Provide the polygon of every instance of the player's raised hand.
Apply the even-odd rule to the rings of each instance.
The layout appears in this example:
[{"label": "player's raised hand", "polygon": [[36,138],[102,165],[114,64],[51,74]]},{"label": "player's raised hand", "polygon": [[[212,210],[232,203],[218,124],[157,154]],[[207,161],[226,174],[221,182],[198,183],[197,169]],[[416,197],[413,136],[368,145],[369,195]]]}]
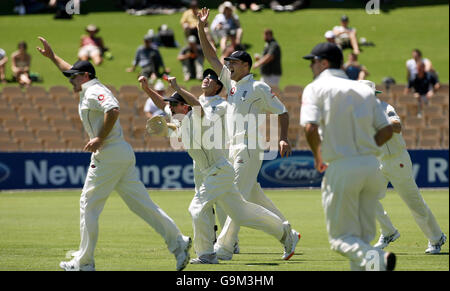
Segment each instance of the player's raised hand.
[{"label": "player's raised hand", "polygon": [[197,17],[199,21],[199,25],[202,25],[203,27],[207,26],[207,22],[209,15],[209,9],[208,9],[204,7],[197,13]]},{"label": "player's raised hand", "polygon": [[280,153],[281,157],[285,157],[284,156],[288,157],[292,152],[290,144],[288,142],[284,140],[280,140],[279,145],[280,149]]},{"label": "player's raised hand", "polygon": [[149,88],[148,85],[148,81],[147,77],[143,76],[139,76],[138,81],[139,82],[142,89],[144,89],[144,90]]},{"label": "player's raised hand", "polygon": [[38,38],[42,43],[44,48],[36,47],[39,52],[45,57],[52,59],[56,56],[55,55],[49,44],[46,39],[45,39],[42,37],[38,37]]},{"label": "player's raised hand", "polygon": [[176,91],[178,91],[179,87],[177,83],[176,77],[168,77],[167,82],[168,80],[168,82],[172,88],[173,89]]}]

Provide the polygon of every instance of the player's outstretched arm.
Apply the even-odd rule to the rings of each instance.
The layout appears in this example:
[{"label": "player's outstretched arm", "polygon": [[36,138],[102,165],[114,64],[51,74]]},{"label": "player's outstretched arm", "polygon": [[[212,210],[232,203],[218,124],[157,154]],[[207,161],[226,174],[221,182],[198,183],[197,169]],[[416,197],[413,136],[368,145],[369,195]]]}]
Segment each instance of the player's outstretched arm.
[{"label": "player's outstretched arm", "polygon": [[289,121],[289,116],[288,112],[286,112],[279,115],[278,116],[279,121],[280,125],[280,142],[279,140],[280,153],[281,157],[287,156],[285,157],[287,157],[291,154],[292,150],[287,137],[288,133]]},{"label": "player's outstretched arm", "polygon": [[164,110],[166,103],[164,100],[163,96],[159,95],[156,91],[152,90],[148,85],[148,80],[145,76],[141,76],[137,79],[140,83],[141,88],[143,89],[152,100],[157,107],[162,110]]},{"label": "player's outstretched arm", "polygon": [[204,55],[208,61],[211,65],[213,70],[220,76],[223,66],[218,57],[215,49],[213,45],[209,42],[205,30],[206,25],[207,27],[207,22],[209,14],[209,9],[203,8],[197,13],[198,23],[197,27],[198,29],[198,34],[200,42]]},{"label": "player's outstretched arm", "polygon": [[169,77],[168,80],[169,83],[173,90],[174,90],[184,98],[188,105],[193,106],[201,106],[201,105],[194,95],[188,91],[180,87],[179,86],[176,80],[176,77]]},{"label": "player's outstretched arm", "polygon": [[321,141],[320,136],[318,130],[318,125],[316,124],[309,123],[305,125],[305,135],[314,157],[315,165],[316,170],[320,172],[321,173],[325,171],[327,167],[327,165],[323,163],[323,162],[320,151]]},{"label": "player's outstretched arm", "polygon": [[48,58],[57,66],[60,71],[65,71],[71,69],[72,66],[54,53],[47,40],[42,37],[38,37],[38,39],[42,42],[43,48],[37,47],[37,49],[43,56]]}]

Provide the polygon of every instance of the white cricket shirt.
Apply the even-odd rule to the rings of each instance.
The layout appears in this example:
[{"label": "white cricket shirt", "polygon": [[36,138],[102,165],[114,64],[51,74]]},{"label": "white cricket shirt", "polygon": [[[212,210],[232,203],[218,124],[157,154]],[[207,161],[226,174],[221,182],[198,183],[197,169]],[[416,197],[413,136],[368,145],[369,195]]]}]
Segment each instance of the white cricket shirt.
[{"label": "white cricket shirt", "polygon": [[[97,79],[93,79],[81,85],[82,89],[80,93],[79,114],[85,130],[87,133],[90,139],[97,137],[104,122],[104,114],[114,108],[119,108],[119,103],[110,90]],[[105,139],[103,144],[116,143],[114,142],[124,141],[123,134],[119,120],[118,118],[111,131]]]},{"label": "white cricket shirt", "polygon": [[377,99],[374,95],[374,91],[366,85],[349,79],[343,70],[327,69],[320,74],[313,82],[307,85],[303,92],[300,119],[300,124],[304,126],[309,123],[318,124],[321,138],[321,151],[323,160],[328,163],[339,159],[357,156],[368,155],[381,156],[381,148],[376,145],[374,137],[376,131],[390,124]]},{"label": "white cricket shirt", "polygon": [[[392,138],[385,143],[382,147],[383,153],[382,159],[392,157],[404,152],[406,149],[406,144],[403,138],[401,133],[394,133]],[[385,102],[380,100],[381,106],[388,118],[389,122],[396,121],[400,122],[400,118],[397,114],[393,106]]]},{"label": "white cricket shirt", "polygon": [[[169,104],[163,109],[172,121],[176,124],[178,129],[176,133],[181,140],[185,149],[194,161],[194,169],[203,172],[215,165],[226,160],[227,156],[226,151],[223,146],[223,126],[221,121],[220,121],[226,110],[226,101],[219,96],[215,96],[209,100],[200,98],[205,113],[202,119],[199,113],[201,112],[192,110],[185,115],[181,122],[177,122],[170,109]],[[214,133],[221,141],[217,147],[214,143]],[[194,130],[194,126],[198,127]]]},{"label": "white cricket shirt", "polygon": [[246,76],[237,82],[231,79],[231,73],[227,67],[223,66],[221,73],[219,78],[227,91],[227,101],[228,103],[226,117],[227,129],[227,133],[230,139],[230,149],[237,147],[248,146],[249,140],[257,140],[259,137],[259,132],[256,127],[249,127],[247,122],[241,127],[237,116],[241,117],[245,120],[247,118],[255,118],[256,126],[258,123],[258,114],[273,113],[279,115],[288,112],[282,102],[272,92],[271,88],[264,82],[254,80],[252,73]]}]

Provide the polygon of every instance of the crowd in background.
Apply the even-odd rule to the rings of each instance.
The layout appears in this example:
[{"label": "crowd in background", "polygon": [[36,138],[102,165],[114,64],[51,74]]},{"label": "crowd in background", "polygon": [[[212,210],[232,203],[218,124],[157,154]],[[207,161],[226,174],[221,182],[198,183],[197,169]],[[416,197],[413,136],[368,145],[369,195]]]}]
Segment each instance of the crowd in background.
[{"label": "crowd in background", "polygon": [[[173,29],[164,24],[160,26],[156,32],[151,28],[143,38],[143,43],[137,49],[130,68],[126,68],[126,72],[134,72],[139,68],[139,74],[147,77],[152,84],[160,84],[159,80],[170,73],[170,69],[166,67],[159,47],[172,47],[180,49],[177,59],[181,64],[184,80],[202,79],[204,58],[197,34],[197,13],[199,9],[199,4],[197,0],[121,0],[117,3],[123,9],[142,9],[168,7],[172,7],[183,10],[180,20],[180,24],[184,32],[182,46],[175,39]],[[248,0],[235,0],[222,2],[218,9],[219,13],[213,18],[206,32],[209,41],[217,48],[222,61],[235,50],[246,50],[246,46],[243,41],[245,36],[245,27],[242,26],[236,10],[258,12],[267,7],[277,12],[290,11],[306,8],[311,4],[306,0],[268,0],[264,1]],[[351,80],[365,80],[369,75],[369,69],[358,61],[359,56],[363,53],[362,46],[374,45],[362,37],[358,39],[357,29],[349,25],[350,21],[349,16],[343,15],[340,19],[340,23],[324,33],[324,41],[335,43],[343,51],[348,50],[347,59],[342,68]],[[412,58],[407,60],[406,65],[407,70],[405,94],[411,93],[418,100],[419,116],[422,108],[440,87],[438,75],[429,59],[422,57],[422,52],[415,48],[412,52]],[[274,29],[269,27],[262,29],[264,48],[261,54],[255,54],[253,69],[259,69],[261,80],[273,87],[279,87],[282,76],[282,50],[280,44],[276,41]],[[79,60],[90,60],[96,65],[101,65],[105,58],[112,59],[112,55],[102,38],[98,35],[100,28],[92,23],[85,27],[85,33],[81,37],[77,55]],[[17,82],[22,86],[27,87],[34,81],[39,79],[39,74],[30,72],[31,62],[31,56],[27,52],[27,45],[25,41],[21,41],[18,45],[18,50],[10,54],[12,81]],[[35,13],[51,7],[59,11],[67,4],[68,0],[15,0],[15,11],[20,14]],[[9,60],[5,51],[0,48],[0,81],[6,84],[6,65]],[[55,17],[63,15],[57,11]],[[88,0],[76,0],[83,2]]]}]

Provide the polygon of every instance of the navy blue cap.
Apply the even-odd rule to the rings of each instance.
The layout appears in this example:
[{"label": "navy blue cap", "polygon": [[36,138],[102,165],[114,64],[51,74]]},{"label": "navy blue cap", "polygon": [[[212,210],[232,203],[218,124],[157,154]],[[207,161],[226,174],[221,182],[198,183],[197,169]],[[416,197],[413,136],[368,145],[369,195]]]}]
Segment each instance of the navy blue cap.
[{"label": "navy blue cap", "polygon": [[174,102],[178,102],[181,103],[186,104],[185,100],[184,99],[179,93],[176,92],[174,93],[169,97],[168,98],[164,98],[164,101]]},{"label": "navy blue cap", "polygon": [[312,50],[311,53],[303,57],[303,58],[308,60],[315,59],[326,59],[332,62],[337,63],[342,63],[343,59],[343,55],[341,50],[336,44],[328,42],[323,42],[325,43],[320,43],[315,46]]},{"label": "navy blue cap", "polygon": [[246,62],[249,64],[249,68],[251,68],[252,64],[252,59],[250,55],[247,52],[240,50],[236,51],[235,51],[228,57],[227,57],[223,59],[227,61],[232,60],[239,60],[245,62]]},{"label": "navy blue cap", "polygon": [[96,74],[94,66],[89,62],[87,61],[78,61],[74,63],[71,69],[62,72],[66,77],[70,77],[74,74],[86,72],[88,72],[91,76],[92,77],[96,78],[95,77]]}]

